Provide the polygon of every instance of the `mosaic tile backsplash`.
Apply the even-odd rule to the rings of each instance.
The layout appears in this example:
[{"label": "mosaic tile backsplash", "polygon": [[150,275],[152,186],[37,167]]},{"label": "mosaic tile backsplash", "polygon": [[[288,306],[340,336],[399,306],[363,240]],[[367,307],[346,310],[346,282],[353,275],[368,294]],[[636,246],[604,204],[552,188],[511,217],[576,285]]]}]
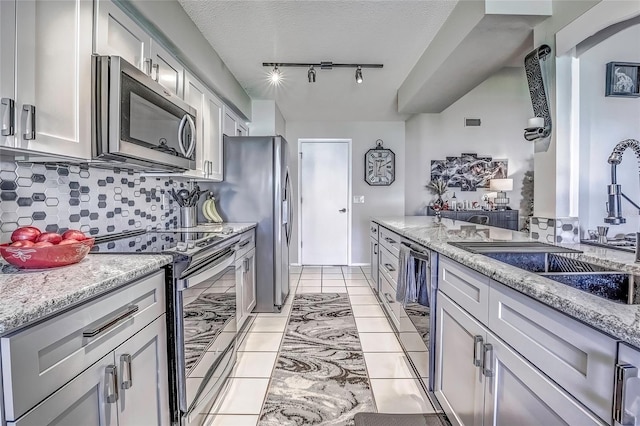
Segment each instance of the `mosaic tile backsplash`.
[{"label": "mosaic tile backsplash", "polygon": [[68,228],[79,229],[92,236],[141,229],[171,228],[177,225],[178,206],[167,193],[172,187],[177,190],[188,185],[186,181],[177,178],[141,176],[139,173],[116,168],[112,170],[80,165],[41,164],[29,163],[0,162],[0,242],[7,242],[12,231],[21,226],[31,225],[50,232],[62,232]]},{"label": "mosaic tile backsplash", "polygon": [[580,243],[579,226],[579,219],[574,217],[558,218],[550,218],[532,217],[530,224],[530,235],[532,239],[549,243]]}]

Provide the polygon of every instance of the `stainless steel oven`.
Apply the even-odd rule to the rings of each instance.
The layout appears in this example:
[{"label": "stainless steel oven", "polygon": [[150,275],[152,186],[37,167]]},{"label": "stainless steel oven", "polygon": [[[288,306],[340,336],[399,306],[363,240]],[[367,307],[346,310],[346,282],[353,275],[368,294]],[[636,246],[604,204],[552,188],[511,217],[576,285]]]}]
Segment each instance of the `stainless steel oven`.
[{"label": "stainless steel oven", "polygon": [[237,309],[236,276],[235,263],[239,237],[235,237],[208,249],[200,251],[188,259],[188,265],[179,261],[174,264],[173,315],[174,322],[171,343],[174,354],[173,361],[177,380],[174,398],[175,407],[174,420],[181,425],[194,425],[207,416],[197,416],[209,411],[236,361]]},{"label": "stainless steel oven", "polygon": [[93,107],[92,115],[93,141],[93,155],[95,159],[111,160],[145,166],[147,168],[163,170],[179,170],[194,169],[196,162],[196,119],[197,111],[136,67],[117,56],[94,56],[92,61]]}]

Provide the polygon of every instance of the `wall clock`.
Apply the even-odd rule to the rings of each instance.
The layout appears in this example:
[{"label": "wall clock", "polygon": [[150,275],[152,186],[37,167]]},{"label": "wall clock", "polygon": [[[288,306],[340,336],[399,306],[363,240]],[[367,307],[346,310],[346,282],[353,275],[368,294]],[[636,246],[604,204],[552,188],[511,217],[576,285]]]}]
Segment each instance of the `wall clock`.
[{"label": "wall clock", "polygon": [[367,151],[365,155],[365,174],[364,179],[370,186],[387,186],[392,184],[395,179],[395,154],[389,149],[382,148],[383,141],[379,139],[376,142],[376,147]]}]

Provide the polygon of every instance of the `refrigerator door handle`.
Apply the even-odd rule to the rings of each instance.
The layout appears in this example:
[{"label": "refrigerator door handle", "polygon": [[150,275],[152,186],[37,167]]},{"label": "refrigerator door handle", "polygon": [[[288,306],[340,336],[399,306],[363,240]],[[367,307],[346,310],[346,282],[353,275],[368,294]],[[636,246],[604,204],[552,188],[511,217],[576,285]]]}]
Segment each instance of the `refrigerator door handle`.
[{"label": "refrigerator door handle", "polygon": [[287,201],[288,205],[288,213],[287,224],[285,229],[286,233],[287,244],[290,245],[292,234],[292,229],[293,211],[291,199],[292,197],[292,187],[289,172],[287,168],[287,171],[285,181],[285,197]]}]

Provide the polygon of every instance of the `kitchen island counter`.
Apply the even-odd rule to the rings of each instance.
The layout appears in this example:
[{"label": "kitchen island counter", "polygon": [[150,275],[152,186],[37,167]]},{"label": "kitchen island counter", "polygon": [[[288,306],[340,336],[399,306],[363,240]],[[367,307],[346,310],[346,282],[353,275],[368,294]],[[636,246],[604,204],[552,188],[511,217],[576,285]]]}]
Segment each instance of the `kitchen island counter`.
[{"label": "kitchen island counter", "polygon": [[32,270],[16,268],[0,258],[0,335],[6,334],[31,323],[38,321],[149,274],[172,262],[173,256],[158,254],[125,255],[105,254],[90,254],[77,264],[45,270]]},{"label": "kitchen island counter", "polygon": [[[610,301],[501,262],[480,254],[475,254],[448,244],[450,242],[473,241],[530,241],[529,236],[525,233],[446,219],[439,220],[435,217],[418,216],[373,218],[372,221],[406,238],[437,252],[539,301],[616,338],[640,348],[640,305],[629,305]],[[608,268],[621,270],[640,276],[640,264],[634,263],[634,255],[626,252],[580,244],[561,244],[561,246],[579,250],[584,253],[571,254],[572,258],[596,264]]]}]

